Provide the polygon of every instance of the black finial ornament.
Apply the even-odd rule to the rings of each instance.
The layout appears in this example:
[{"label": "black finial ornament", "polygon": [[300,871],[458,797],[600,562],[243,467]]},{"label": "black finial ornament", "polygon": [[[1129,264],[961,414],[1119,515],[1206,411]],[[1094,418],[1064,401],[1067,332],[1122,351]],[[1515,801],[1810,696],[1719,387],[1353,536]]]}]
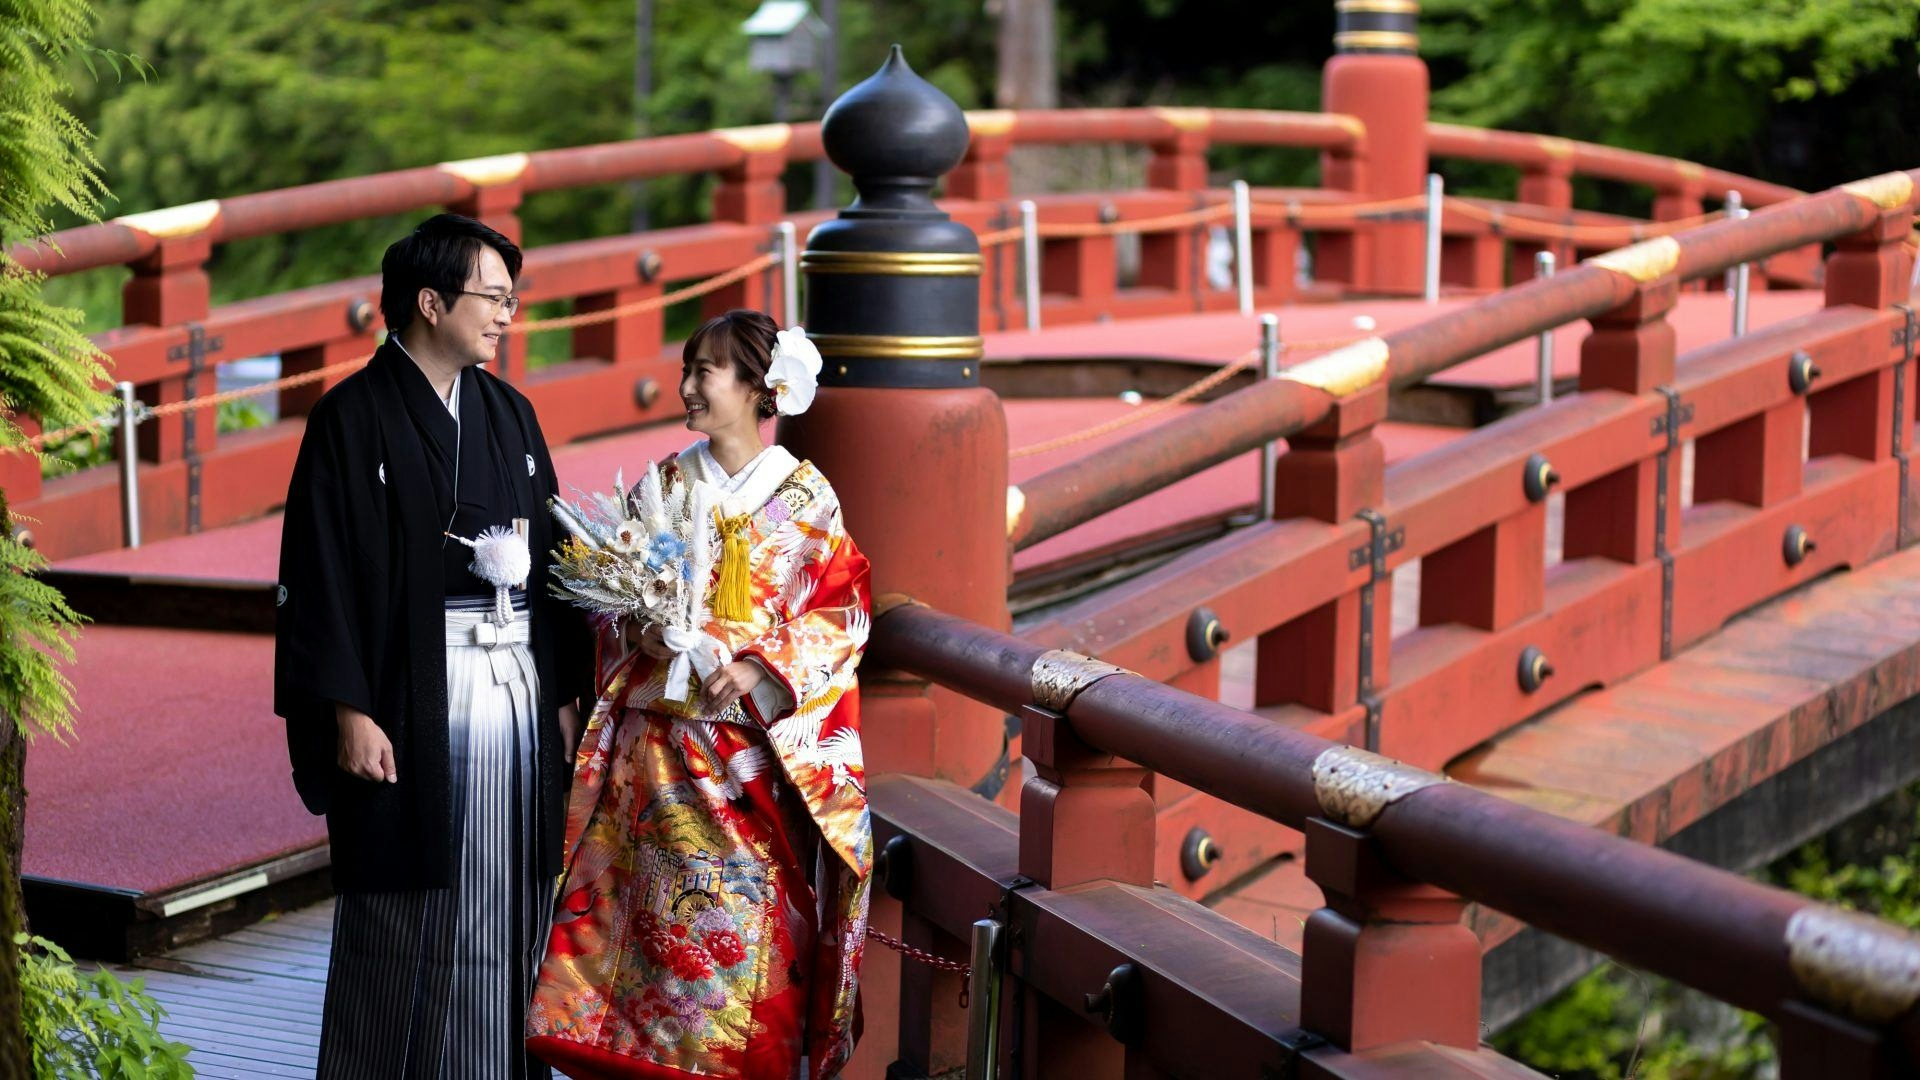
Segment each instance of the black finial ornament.
[{"label": "black finial ornament", "polygon": [[941,388],[979,386],[982,344],[979,332],[980,281],[983,261],[973,229],[952,220],[932,199],[934,185],[964,158],[971,137],[965,115],[949,97],[915,73],[896,44],[878,71],[833,102],[822,122],[822,145],[831,162],[850,175],[858,194],[852,205],[810,233],[800,266],[807,279],[805,325],[824,362],[820,382],[825,386]]},{"label": "black finial ornament", "polygon": [[850,176],[860,195],[841,217],[895,217],[905,215],[947,217],[932,204],[931,191],[935,181],[962,161],[970,139],[966,116],[952,99],[914,72],[896,43],[881,69],[837,99],[825,114],[822,124],[822,141],[829,160]]}]

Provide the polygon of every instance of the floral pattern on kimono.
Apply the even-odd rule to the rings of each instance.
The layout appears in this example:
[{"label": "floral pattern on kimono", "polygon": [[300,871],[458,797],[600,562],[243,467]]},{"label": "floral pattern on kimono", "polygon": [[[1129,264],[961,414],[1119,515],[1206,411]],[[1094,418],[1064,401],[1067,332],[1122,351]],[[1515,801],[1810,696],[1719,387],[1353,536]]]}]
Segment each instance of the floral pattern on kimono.
[{"label": "floral pattern on kimono", "polygon": [[[529,1046],[570,1075],[672,1077],[687,1075],[787,1080],[807,1057],[812,1077],[833,1077],[850,1057],[857,1026],[857,979],[866,933],[871,846],[855,672],[869,629],[868,563],[844,528],[834,491],[812,465],[801,462],[751,516],[751,620],[711,622],[706,630],[740,658],[753,657],[770,672],[760,691],[712,715],[665,700],[665,664],[639,652],[623,656],[616,627],[603,626],[599,651],[600,695],[581,742],[567,825],[568,864],[528,1024]],[[685,468],[685,455],[661,471],[669,482]]]}]

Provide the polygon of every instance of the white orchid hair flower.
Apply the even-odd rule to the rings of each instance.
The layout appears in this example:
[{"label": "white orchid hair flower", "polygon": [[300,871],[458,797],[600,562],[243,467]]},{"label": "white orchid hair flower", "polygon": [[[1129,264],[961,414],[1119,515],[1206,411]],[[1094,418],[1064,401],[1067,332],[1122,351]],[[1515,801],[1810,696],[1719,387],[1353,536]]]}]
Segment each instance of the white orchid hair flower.
[{"label": "white orchid hair flower", "polygon": [[774,396],[776,411],[781,415],[793,416],[803,413],[812,405],[823,363],[818,349],[807,337],[803,327],[795,326],[777,333],[765,384]]}]

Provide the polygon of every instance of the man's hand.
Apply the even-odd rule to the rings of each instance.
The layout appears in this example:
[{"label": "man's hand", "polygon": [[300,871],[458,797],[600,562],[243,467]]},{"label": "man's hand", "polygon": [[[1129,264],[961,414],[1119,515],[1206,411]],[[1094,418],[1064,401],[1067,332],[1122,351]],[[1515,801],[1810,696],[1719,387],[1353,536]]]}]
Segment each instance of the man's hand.
[{"label": "man's hand", "polygon": [[359,778],[371,781],[398,782],[394,754],[389,737],[367,714],[336,703],[335,709],[338,728],[337,764],[344,771]]},{"label": "man's hand", "polygon": [[576,754],[583,727],[581,715],[576,705],[570,702],[558,706],[557,717],[568,761]]},{"label": "man's hand", "polygon": [[630,653],[637,648],[655,659],[670,659],[673,654],[665,642],[662,628],[658,624],[631,619],[622,623],[623,646]]},{"label": "man's hand", "polygon": [[739,660],[721,667],[704,681],[702,688],[709,710],[713,712],[722,711],[758,686],[767,677],[764,669],[757,663],[751,660]]}]

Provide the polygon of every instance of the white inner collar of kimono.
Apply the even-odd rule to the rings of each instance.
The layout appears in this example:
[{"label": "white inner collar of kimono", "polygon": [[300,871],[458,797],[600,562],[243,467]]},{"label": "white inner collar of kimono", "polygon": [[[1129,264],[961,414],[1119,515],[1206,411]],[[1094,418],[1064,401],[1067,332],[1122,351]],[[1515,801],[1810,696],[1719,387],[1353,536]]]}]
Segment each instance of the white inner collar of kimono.
[{"label": "white inner collar of kimono", "polygon": [[706,440],[700,440],[681,455],[681,462],[696,482],[714,489],[715,500],[728,515],[754,511],[764,504],[800,463],[787,451],[778,445],[768,446],[736,473],[730,475],[715,459]]}]

